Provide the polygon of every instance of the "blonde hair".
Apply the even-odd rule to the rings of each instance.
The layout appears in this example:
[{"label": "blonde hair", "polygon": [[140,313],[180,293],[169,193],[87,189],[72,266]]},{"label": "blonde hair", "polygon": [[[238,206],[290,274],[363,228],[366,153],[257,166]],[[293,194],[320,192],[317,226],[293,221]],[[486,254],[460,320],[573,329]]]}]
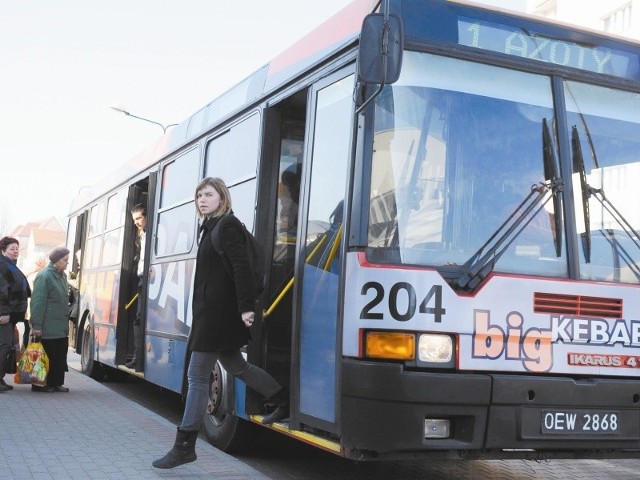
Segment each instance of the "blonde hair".
[{"label": "blonde hair", "polygon": [[[197,206],[197,201],[198,193],[207,186],[214,188],[220,197],[220,205],[211,216],[214,217],[219,217],[230,213],[232,208],[230,192],[222,179],[215,177],[206,177],[196,185],[194,198]],[[202,216],[198,210],[198,214],[201,218]]]}]

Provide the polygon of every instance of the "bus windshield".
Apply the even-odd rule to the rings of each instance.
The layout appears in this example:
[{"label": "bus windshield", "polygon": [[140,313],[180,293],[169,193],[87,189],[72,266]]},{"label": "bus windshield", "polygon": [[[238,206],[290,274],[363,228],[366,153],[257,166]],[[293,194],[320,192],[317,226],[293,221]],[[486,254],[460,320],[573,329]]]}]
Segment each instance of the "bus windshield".
[{"label": "bus windshield", "polygon": [[549,180],[556,175],[545,170],[557,171],[557,152],[551,86],[549,77],[416,52],[406,52],[401,77],[397,83],[384,89],[376,104],[368,234],[368,256],[371,261],[452,268],[472,266],[481,253],[492,270],[516,273],[541,273],[561,277],[567,274],[564,245],[556,230],[559,201],[550,201],[552,196]]},{"label": "bus windshield", "polygon": [[640,190],[635,182],[640,169],[640,94],[568,81],[563,87],[567,106],[567,132],[572,144],[572,182],[574,189],[581,279],[589,280],[640,283],[640,239],[637,234],[640,227]]}]

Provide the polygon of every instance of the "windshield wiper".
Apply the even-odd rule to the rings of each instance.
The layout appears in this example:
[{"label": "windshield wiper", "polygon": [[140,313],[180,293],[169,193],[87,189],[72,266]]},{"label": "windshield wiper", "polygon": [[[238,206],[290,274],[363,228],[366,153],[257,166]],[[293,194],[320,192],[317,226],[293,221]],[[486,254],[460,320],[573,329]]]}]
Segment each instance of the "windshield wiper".
[{"label": "windshield wiper", "polygon": [[543,158],[545,181],[532,185],[529,193],[525,198],[491,236],[465,263],[462,267],[463,272],[454,282],[454,287],[469,291],[474,289],[494,268],[496,263],[507,250],[513,242],[553,197],[555,224],[554,241],[557,255],[561,256],[562,222],[560,197],[562,189],[562,181],[560,177],[548,127],[546,119],[543,119],[542,126],[543,148]]},{"label": "windshield wiper", "polygon": [[545,180],[555,182],[557,186],[553,191],[554,229],[553,234],[557,258],[561,256],[562,246],[563,218],[561,201],[562,183],[558,168],[558,163],[555,152],[549,127],[546,118],[542,120],[543,136],[543,157]]},{"label": "windshield wiper", "polygon": [[582,235],[583,251],[586,263],[590,263],[591,251],[591,243],[590,220],[589,205],[588,201],[591,194],[591,187],[587,184],[585,168],[578,131],[575,125],[572,128],[572,155],[573,173],[578,173],[580,180],[582,202],[584,226],[585,230]]},{"label": "windshield wiper", "polygon": [[[494,268],[495,264],[513,242],[550,200],[555,192],[560,190],[561,184],[555,181],[550,181],[532,185],[530,192],[527,196],[498,228],[495,232],[462,267],[463,272],[454,283],[456,287],[466,290],[473,290]],[[548,195],[549,191],[553,194]]]},{"label": "windshield wiper", "polygon": [[591,243],[590,218],[588,202],[589,198],[593,196],[609,214],[622,229],[636,246],[640,249],[640,236],[627,219],[613,204],[606,196],[602,188],[597,189],[591,186],[587,182],[585,169],[577,127],[573,125],[572,130],[573,164],[574,173],[579,173],[582,193],[582,203],[585,226],[585,232],[582,237],[583,243],[583,249],[586,263],[590,263],[591,257]]}]

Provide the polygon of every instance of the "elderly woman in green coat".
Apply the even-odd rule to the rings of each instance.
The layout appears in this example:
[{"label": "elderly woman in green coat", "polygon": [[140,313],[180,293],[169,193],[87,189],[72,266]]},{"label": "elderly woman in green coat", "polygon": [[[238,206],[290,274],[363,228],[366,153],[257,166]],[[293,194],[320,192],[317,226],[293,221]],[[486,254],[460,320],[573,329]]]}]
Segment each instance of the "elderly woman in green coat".
[{"label": "elderly woman in green coat", "polygon": [[49,255],[50,264],[37,274],[35,280],[30,305],[32,332],[35,338],[40,337],[44,348],[49,360],[49,371],[47,377],[47,387],[32,386],[32,390],[50,392],[69,392],[68,388],[64,386],[65,372],[68,371],[67,365],[68,337],[69,330],[68,319],[68,309],[69,289],[65,272],[68,264],[70,251],[63,247],[57,247],[52,250]]}]

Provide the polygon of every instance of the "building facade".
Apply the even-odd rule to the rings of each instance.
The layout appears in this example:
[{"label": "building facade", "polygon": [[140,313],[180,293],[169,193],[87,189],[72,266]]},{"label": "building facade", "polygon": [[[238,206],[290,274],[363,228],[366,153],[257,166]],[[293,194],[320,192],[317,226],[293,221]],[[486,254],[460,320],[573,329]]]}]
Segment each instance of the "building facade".
[{"label": "building facade", "polygon": [[[640,39],[640,0],[598,0],[594,1],[574,0],[527,0],[526,12],[567,23],[571,23],[584,27],[634,39]],[[503,2],[503,6],[507,8],[518,7],[519,2],[514,3],[508,0]]]}]

